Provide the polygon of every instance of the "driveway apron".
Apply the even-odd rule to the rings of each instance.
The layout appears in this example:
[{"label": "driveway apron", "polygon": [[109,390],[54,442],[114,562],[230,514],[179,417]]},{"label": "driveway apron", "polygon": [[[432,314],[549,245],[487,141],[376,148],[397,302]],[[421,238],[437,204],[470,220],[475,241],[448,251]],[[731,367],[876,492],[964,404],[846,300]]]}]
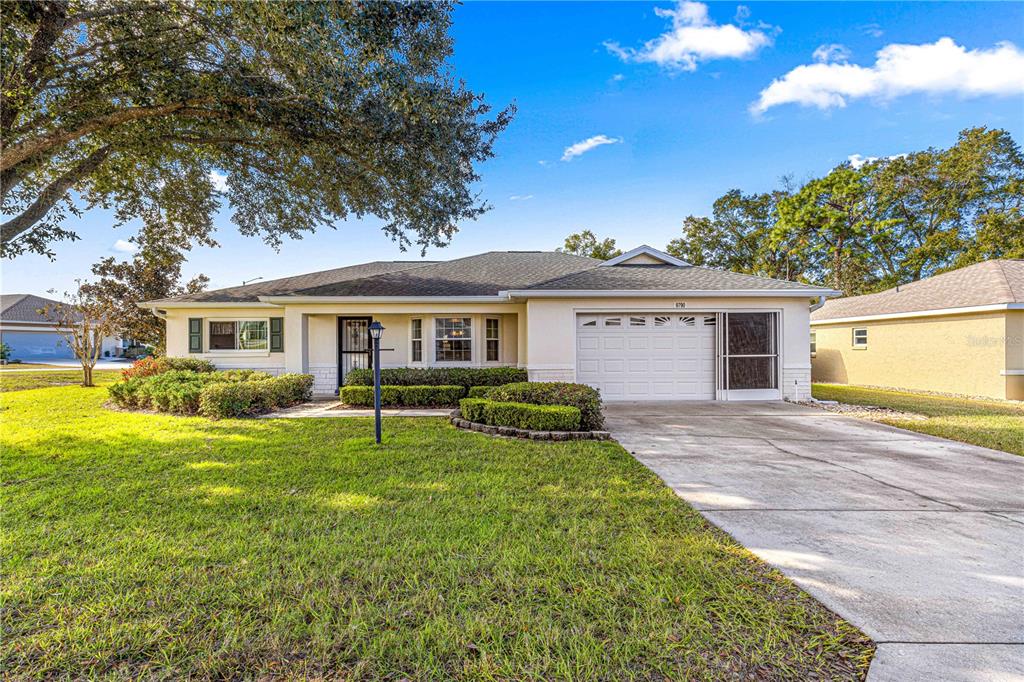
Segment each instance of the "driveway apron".
[{"label": "driveway apron", "polygon": [[876,641],[878,647],[868,680],[1024,680],[1024,458],[787,403],[674,402],[670,403],[617,403],[606,406],[607,426],[616,439],[703,515]]}]

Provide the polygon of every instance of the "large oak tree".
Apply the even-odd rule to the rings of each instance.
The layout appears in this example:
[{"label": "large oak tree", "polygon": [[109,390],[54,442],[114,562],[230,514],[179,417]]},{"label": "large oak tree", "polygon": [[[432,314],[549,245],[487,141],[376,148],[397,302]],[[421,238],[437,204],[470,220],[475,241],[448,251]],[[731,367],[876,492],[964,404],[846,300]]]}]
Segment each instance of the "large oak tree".
[{"label": "large oak tree", "polygon": [[62,224],[67,215],[95,205],[113,208],[121,222],[156,210],[187,239],[209,241],[212,216],[226,198],[239,231],[275,244],[351,216],[375,215],[383,219],[383,229],[403,247],[444,245],[455,232],[458,221],[476,217],[487,207],[472,190],[476,164],[490,157],[495,137],[510,122],[511,107],[489,117],[489,106],[451,73],[450,2],[338,2],[171,0],[28,0],[2,4],[0,116],[0,190],[5,221],[0,227],[3,254],[10,256],[29,251],[48,253],[54,240],[77,238]]}]

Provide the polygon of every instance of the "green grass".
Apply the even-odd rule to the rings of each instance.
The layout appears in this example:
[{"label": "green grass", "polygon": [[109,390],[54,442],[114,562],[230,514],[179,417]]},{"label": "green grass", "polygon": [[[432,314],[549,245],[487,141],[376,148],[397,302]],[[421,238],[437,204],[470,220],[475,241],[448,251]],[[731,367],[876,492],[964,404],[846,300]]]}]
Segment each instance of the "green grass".
[{"label": "green grass", "polygon": [[105,410],[106,390],[62,387],[0,394],[2,413],[2,666],[7,677],[138,677],[548,680],[691,679],[855,679],[863,677],[874,647],[862,635],[707,523],[614,442],[544,443],[498,439],[454,429],[442,419],[386,419],[384,446],[372,445],[372,420],[356,419],[218,421]]},{"label": "green grass", "polygon": [[4,365],[0,365],[0,371],[9,370],[21,370],[44,369],[59,369],[66,366],[60,365],[56,365],[45,363],[21,362],[15,362]]},{"label": "green grass", "polygon": [[1024,456],[1024,406],[1003,402],[937,396],[925,394],[831,384],[813,384],[812,395],[817,399],[834,400],[855,405],[874,405],[926,416],[925,420],[882,417],[878,421],[910,430],[1000,450]]},{"label": "green grass", "polygon": [[[65,371],[15,372],[0,373],[0,392],[10,392],[54,386],[80,385],[82,380],[82,370],[69,370]],[[121,370],[96,370],[93,374],[94,385],[100,386],[111,383],[119,378]]]}]

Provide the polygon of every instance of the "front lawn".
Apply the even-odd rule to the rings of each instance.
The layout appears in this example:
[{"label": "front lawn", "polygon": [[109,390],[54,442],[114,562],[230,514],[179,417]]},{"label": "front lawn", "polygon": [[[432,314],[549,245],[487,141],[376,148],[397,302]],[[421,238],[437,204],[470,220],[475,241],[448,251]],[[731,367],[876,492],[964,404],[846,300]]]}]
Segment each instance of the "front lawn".
[{"label": "front lawn", "polygon": [[497,439],[456,430],[441,419],[386,419],[384,446],[373,447],[370,419],[221,420],[104,410],[105,388],[58,387],[1,395],[3,479],[2,664],[7,677],[134,677],[414,679],[856,679],[864,676],[873,646],[858,632],[707,523],[614,442],[543,443]]},{"label": "front lawn", "polygon": [[917,393],[831,384],[813,384],[812,393],[815,398],[857,405],[874,405],[924,416],[925,420],[900,417],[879,417],[878,421],[906,429],[1017,454],[1024,455],[1024,406],[1006,402],[947,397]]},{"label": "front lawn", "polygon": [[64,365],[55,365],[47,363],[21,362],[15,362],[11,363],[0,365],[0,371],[9,370],[22,370],[45,369],[62,369],[67,367]]},{"label": "front lawn", "polygon": [[[53,386],[63,386],[81,384],[83,371],[79,370],[24,372],[0,372],[0,392],[18,391]],[[93,375],[93,381],[98,386],[111,383],[121,376],[121,370],[94,370]]]}]

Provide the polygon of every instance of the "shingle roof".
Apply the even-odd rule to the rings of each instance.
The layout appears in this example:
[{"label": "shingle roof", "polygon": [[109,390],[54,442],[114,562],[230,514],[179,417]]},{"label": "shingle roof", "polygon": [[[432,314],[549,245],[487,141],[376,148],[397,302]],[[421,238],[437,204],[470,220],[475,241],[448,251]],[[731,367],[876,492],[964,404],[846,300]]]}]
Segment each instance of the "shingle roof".
[{"label": "shingle roof", "polygon": [[53,321],[37,311],[45,307],[59,304],[59,301],[53,300],[30,294],[2,294],[0,298],[0,320],[9,321],[16,321],[35,322],[53,325]]},{"label": "shingle roof", "polygon": [[878,293],[830,300],[811,314],[812,321],[885,314],[907,313],[965,307],[1024,302],[1024,260],[991,260],[927,278]]},{"label": "shingle roof", "polygon": [[375,261],[372,262],[272,280],[245,285],[150,301],[150,303],[177,302],[258,302],[259,296],[280,295],[290,294],[300,290],[361,278],[420,267],[434,263],[431,261]]},{"label": "shingle roof", "polygon": [[796,291],[803,289],[819,291],[820,287],[794,282],[773,279],[697,266],[647,265],[618,265],[610,267],[599,267],[544,282],[528,289],[537,290],[661,290],[670,291],[773,290]]},{"label": "shingle roof", "polygon": [[504,290],[526,288],[545,281],[596,267],[602,261],[560,252],[522,251],[490,252],[425,266],[411,270],[346,281],[295,291],[294,295],[315,296],[493,296]]}]

